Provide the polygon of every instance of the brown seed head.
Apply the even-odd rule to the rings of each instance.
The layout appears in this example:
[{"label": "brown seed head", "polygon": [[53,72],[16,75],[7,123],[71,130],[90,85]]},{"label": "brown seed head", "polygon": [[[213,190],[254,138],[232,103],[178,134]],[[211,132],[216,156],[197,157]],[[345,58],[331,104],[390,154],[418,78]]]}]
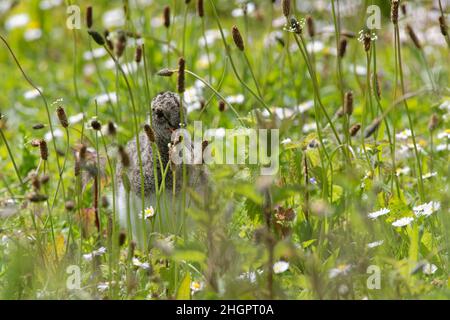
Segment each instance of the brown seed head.
[{"label": "brown seed head", "polygon": [[428,128],[430,132],[432,132],[438,127],[439,121],[438,115],[435,112],[431,117],[429,121]]},{"label": "brown seed head", "polygon": [[368,138],[376,132],[379,127],[381,123],[382,118],[378,117],[380,118],[376,118],[367,128],[365,134],[365,138]]},{"label": "brown seed head", "polygon": [[416,34],[410,25],[408,24],[406,27],[406,31],[417,49],[422,49],[422,46],[419,39],[418,38]]},{"label": "brown seed head", "polygon": [[398,22],[398,13],[400,1],[398,0],[392,0],[391,3],[391,19],[392,23],[396,25]]},{"label": "brown seed head", "polygon": [[351,91],[349,91],[345,93],[344,100],[344,113],[350,116],[353,112],[353,92]]},{"label": "brown seed head", "polygon": [[41,159],[45,161],[48,160],[48,147],[46,142],[43,138],[39,143]]},{"label": "brown seed head", "polygon": [[291,4],[290,0],[282,0],[281,5],[282,3],[282,10],[283,14],[287,19],[290,16]]},{"label": "brown seed head", "polygon": [[308,16],[306,20],[307,24],[307,26],[308,34],[311,38],[315,36],[315,31],[314,18],[313,20],[312,16]]},{"label": "brown seed head", "polygon": [[105,41],[102,35],[96,31],[92,30],[88,30],[88,33],[92,38],[98,45],[103,46],[105,43]]},{"label": "brown seed head", "polygon": [[67,116],[63,107],[61,106],[59,106],[56,110],[57,115],[60,123],[62,127],[67,128],[69,126],[69,122],[68,121]]},{"label": "brown seed head", "polygon": [[177,89],[180,94],[185,92],[185,62],[184,58],[181,57],[178,62],[178,74]]},{"label": "brown seed head", "polygon": [[71,200],[68,200],[65,204],[65,209],[68,211],[73,211],[75,208],[75,202]]},{"label": "brown seed head", "polygon": [[239,50],[244,51],[244,42],[239,30],[235,24],[232,28],[232,36],[235,44]]},{"label": "brown seed head", "polygon": [[117,133],[117,129],[115,124],[113,123],[115,122],[110,121],[108,122],[107,131],[108,135],[113,136],[115,136]]},{"label": "brown seed head", "polygon": [[135,56],[135,60],[137,64],[141,64],[140,63],[142,60],[143,49],[141,45],[138,45],[136,49]]},{"label": "brown seed head", "polygon": [[92,6],[88,6],[86,12],[86,19],[87,27],[90,29],[92,27],[93,23],[93,13]]},{"label": "brown seed head", "polygon": [[119,235],[118,242],[120,247],[124,245],[126,240],[126,235],[125,231],[121,231]]},{"label": "brown seed head", "polygon": [[157,72],[157,75],[160,76],[165,77],[169,77],[173,75],[174,73],[173,71],[167,68],[165,68]]},{"label": "brown seed head", "polygon": [[220,100],[219,103],[219,111],[221,112],[225,111],[226,104],[225,103],[223,100]]},{"label": "brown seed head", "polygon": [[338,54],[340,58],[343,58],[345,55],[348,42],[346,38],[342,38],[339,43],[339,47]]},{"label": "brown seed head", "polygon": [[101,123],[97,120],[92,120],[91,123],[91,127],[96,131],[100,131],[102,127]]},{"label": "brown seed head", "polygon": [[204,4],[203,0],[197,0],[197,12],[200,18],[204,17]]},{"label": "brown seed head", "polygon": [[27,197],[29,201],[34,203],[43,202],[47,200],[48,198],[48,196],[41,194],[40,194],[36,192],[31,192]]},{"label": "brown seed head", "polygon": [[35,130],[39,130],[45,128],[45,125],[43,124],[36,124],[35,126],[34,124],[32,128]]},{"label": "brown seed head", "polygon": [[361,127],[361,125],[360,124],[356,124],[354,125],[349,129],[349,133],[351,137],[357,136],[356,135],[359,131]]},{"label": "brown seed head", "polygon": [[163,14],[164,26],[167,28],[169,28],[171,23],[170,18],[170,8],[169,6],[165,6],[164,9]]}]

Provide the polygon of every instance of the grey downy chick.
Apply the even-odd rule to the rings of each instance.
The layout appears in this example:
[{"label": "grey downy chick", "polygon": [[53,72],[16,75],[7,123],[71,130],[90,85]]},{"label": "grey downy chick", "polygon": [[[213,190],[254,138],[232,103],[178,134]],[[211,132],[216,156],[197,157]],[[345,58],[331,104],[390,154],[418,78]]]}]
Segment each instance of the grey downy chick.
[{"label": "grey downy chick", "polygon": [[[139,138],[144,179],[144,209],[153,207],[156,213],[152,219],[156,219],[154,226],[159,226],[159,219],[162,219],[163,230],[156,230],[161,233],[178,231],[182,219],[181,214],[176,214],[181,204],[180,192],[182,187],[182,165],[175,166],[170,164],[170,146],[173,132],[180,128],[181,117],[179,96],[171,91],[158,94],[151,102],[153,129],[157,150],[152,149],[152,144],[144,132],[140,133]],[[141,178],[136,138],[133,138],[125,147],[130,159],[130,166],[125,169],[118,163],[117,172],[118,177],[117,206],[121,228],[127,228],[131,224],[134,239],[142,242],[142,207]],[[186,165],[189,187],[195,189],[205,183],[205,176],[203,170],[197,166]],[[165,194],[157,199],[156,192],[156,181],[160,189],[164,178],[165,186]],[[130,192],[126,190],[122,177],[125,173],[130,183]],[[155,179],[154,170],[156,166],[157,179]],[[156,156],[156,163],[154,163],[154,152]],[[183,114],[187,115],[185,109]]]}]

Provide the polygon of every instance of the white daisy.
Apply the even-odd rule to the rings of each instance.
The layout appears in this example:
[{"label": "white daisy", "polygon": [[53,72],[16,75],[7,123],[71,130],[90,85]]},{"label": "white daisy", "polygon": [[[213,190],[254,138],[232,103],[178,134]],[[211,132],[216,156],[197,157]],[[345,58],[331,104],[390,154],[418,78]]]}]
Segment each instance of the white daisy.
[{"label": "white daisy", "polygon": [[369,243],[367,245],[368,248],[374,248],[380,246],[384,243],[384,240],[379,240],[381,241],[377,241]]},{"label": "white daisy", "polygon": [[141,262],[139,259],[135,258],[133,258],[132,261],[133,265],[137,267],[145,270],[149,270],[150,268],[150,267],[149,263],[145,262]]},{"label": "white daisy", "polygon": [[413,209],[414,213],[417,217],[424,216],[429,216],[433,213],[440,209],[440,202],[436,201],[429,201],[431,202],[420,205],[414,207]]},{"label": "white daisy", "polygon": [[379,210],[368,214],[368,218],[373,219],[373,220],[381,216],[385,215],[390,212],[390,210],[386,208],[383,208]]},{"label": "white daisy", "polygon": [[412,133],[410,129],[407,129],[403,130],[404,131],[398,133],[397,135],[396,133],[396,138],[400,140],[406,140],[412,136]]},{"label": "white daisy", "polygon": [[273,264],[273,270],[275,274],[279,274],[284,272],[288,270],[289,266],[289,263],[285,261],[279,261]]},{"label": "white daisy", "polygon": [[329,278],[332,279],[338,276],[345,275],[347,275],[351,269],[352,267],[351,265],[347,264],[342,264],[334,268],[330,269],[329,272]]},{"label": "white daisy", "polygon": [[433,274],[437,271],[438,267],[436,265],[428,263],[427,263],[423,265],[422,269],[423,273],[429,275]]},{"label": "white daisy", "polygon": [[406,226],[410,224],[411,224],[414,219],[415,218],[409,217],[406,217],[399,219],[393,222],[392,225],[395,227],[401,227]]},{"label": "white daisy", "polygon": [[203,289],[204,287],[204,283],[199,281],[192,281],[190,287],[192,294],[194,294],[199,291]]},{"label": "white daisy", "polygon": [[437,172],[431,172],[429,173],[428,173],[424,175],[422,175],[422,179],[428,179],[432,177],[437,176]]},{"label": "white daisy", "polygon": [[287,138],[281,141],[282,146],[283,145],[285,145],[290,143],[293,141],[289,138]]}]

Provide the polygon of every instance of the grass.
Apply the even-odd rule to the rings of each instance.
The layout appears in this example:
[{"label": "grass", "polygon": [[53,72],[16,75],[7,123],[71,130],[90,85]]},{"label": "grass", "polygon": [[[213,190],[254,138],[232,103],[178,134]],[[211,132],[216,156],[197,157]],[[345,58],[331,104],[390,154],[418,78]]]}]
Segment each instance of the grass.
[{"label": "grass", "polygon": [[[450,297],[449,233],[450,229],[448,188],[449,166],[449,38],[441,33],[439,15],[448,18],[448,9],[439,1],[435,7],[430,1],[409,1],[393,23],[388,1],[367,0],[349,9],[342,1],[328,1],[329,9],[320,9],[315,1],[292,1],[289,13],[278,2],[254,1],[246,9],[233,1],[203,1],[204,15],[198,16],[198,1],[153,1],[152,5],[141,1],[109,1],[93,6],[93,30],[102,38],[112,10],[122,18],[120,26],[108,26],[113,44],[98,44],[88,33],[84,17],[89,1],[68,1],[45,10],[34,0],[0,12],[0,72],[2,92],[0,106],[0,299],[446,299]],[[151,116],[150,101],[158,91],[179,91],[189,114],[182,114],[191,133],[194,121],[202,121],[204,128],[278,128],[280,136],[279,170],[275,176],[260,176],[261,165],[208,165],[209,182],[202,194],[188,185],[188,170],[183,166],[181,199],[190,199],[166,217],[162,214],[171,186],[158,184],[154,215],[147,224],[144,213],[139,227],[143,245],[134,236],[130,226],[119,225],[115,197],[120,177],[129,193],[128,171],[118,178],[116,167],[126,156],[118,150],[141,132]],[[373,3],[381,8],[381,30],[365,30],[366,8]],[[81,29],[66,28],[66,6],[77,5],[81,8]],[[160,162],[162,180],[173,174],[170,165],[164,166],[158,153],[153,153],[154,163]],[[351,112],[339,113],[351,91],[353,98]],[[349,45],[344,56],[336,56],[336,48],[345,39]],[[69,122],[67,127],[56,113],[62,107]],[[187,68],[180,74],[178,60],[183,56]],[[141,47],[142,61],[134,62],[137,47]],[[185,91],[176,80],[185,74]],[[118,58],[117,43],[126,46]],[[361,127],[358,133],[348,131],[357,124]],[[10,27],[24,17],[24,25]],[[171,24],[163,24],[164,11]],[[145,179],[142,165],[138,176]],[[142,149],[137,143],[140,164]],[[420,42],[412,37],[408,24]]]}]

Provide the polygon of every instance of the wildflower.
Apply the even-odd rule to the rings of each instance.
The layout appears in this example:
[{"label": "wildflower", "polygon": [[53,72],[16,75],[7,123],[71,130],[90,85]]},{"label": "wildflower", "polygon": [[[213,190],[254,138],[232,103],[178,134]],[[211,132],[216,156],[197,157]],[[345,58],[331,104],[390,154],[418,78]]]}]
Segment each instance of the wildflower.
[{"label": "wildflower", "polygon": [[435,176],[437,176],[437,172],[430,172],[424,175],[422,175],[422,179],[429,179]]},{"label": "wildflower", "polygon": [[388,214],[390,211],[390,209],[384,208],[383,208],[379,210],[368,214],[368,217],[373,220],[381,216]]},{"label": "wildflower", "polygon": [[450,139],[450,129],[448,129],[438,134],[438,139]]},{"label": "wildflower", "polygon": [[273,264],[273,270],[275,274],[279,274],[284,272],[288,270],[289,268],[289,263],[285,261],[279,261]]},{"label": "wildflower", "polygon": [[[155,216],[156,213],[155,212],[154,208],[151,206],[147,208],[144,211],[144,217],[145,219],[149,219]],[[142,215],[139,216],[142,218]]]},{"label": "wildflower", "polygon": [[422,268],[423,273],[428,275],[432,275],[433,274],[437,271],[438,267],[436,265],[428,263],[425,263]]},{"label": "wildflower", "polygon": [[97,256],[100,256],[106,253],[106,249],[105,247],[101,247],[97,250],[95,250],[90,253],[86,254],[83,255],[83,259],[87,261],[92,261],[93,258]]},{"label": "wildflower", "polygon": [[283,145],[289,144],[293,142],[292,141],[290,138],[287,138],[281,141],[282,146]]},{"label": "wildflower", "polygon": [[204,286],[204,283],[202,282],[196,281],[192,281],[190,287],[192,294],[196,294],[195,293],[202,290]]},{"label": "wildflower", "polygon": [[78,123],[84,119],[84,115],[83,113],[79,113],[77,114],[72,116],[68,118],[69,124],[74,124]]},{"label": "wildflower", "polygon": [[362,30],[358,32],[360,33],[359,34],[358,41],[363,43],[365,51],[367,52],[369,51],[371,46],[371,42],[377,40],[377,36],[375,32],[374,32]]},{"label": "wildflower", "polygon": [[144,263],[142,262],[138,259],[137,258],[133,258],[132,261],[133,265],[137,267],[145,270],[149,270],[150,268],[150,266],[148,262],[144,262]]},{"label": "wildflower", "polygon": [[396,138],[400,140],[406,140],[412,136],[412,133],[410,129],[406,129],[401,132],[397,134],[396,133]]},{"label": "wildflower", "polygon": [[430,201],[430,202],[420,205],[414,207],[413,210],[416,217],[426,216],[427,217],[434,213],[435,212],[440,209],[441,205],[440,206],[440,202],[434,201]]},{"label": "wildflower", "polygon": [[384,243],[384,240],[379,240],[381,241],[377,241],[369,243],[367,245],[368,248],[374,248],[380,246]]},{"label": "wildflower", "polygon": [[415,218],[409,217],[403,217],[405,218],[401,218],[393,222],[392,225],[395,227],[403,227],[408,225],[412,223],[414,219]]},{"label": "wildflower", "polygon": [[329,278],[332,279],[339,276],[343,276],[347,275],[350,271],[352,267],[351,265],[347,264],[342,264],[334,268],[330,269],[329,272]]}]

